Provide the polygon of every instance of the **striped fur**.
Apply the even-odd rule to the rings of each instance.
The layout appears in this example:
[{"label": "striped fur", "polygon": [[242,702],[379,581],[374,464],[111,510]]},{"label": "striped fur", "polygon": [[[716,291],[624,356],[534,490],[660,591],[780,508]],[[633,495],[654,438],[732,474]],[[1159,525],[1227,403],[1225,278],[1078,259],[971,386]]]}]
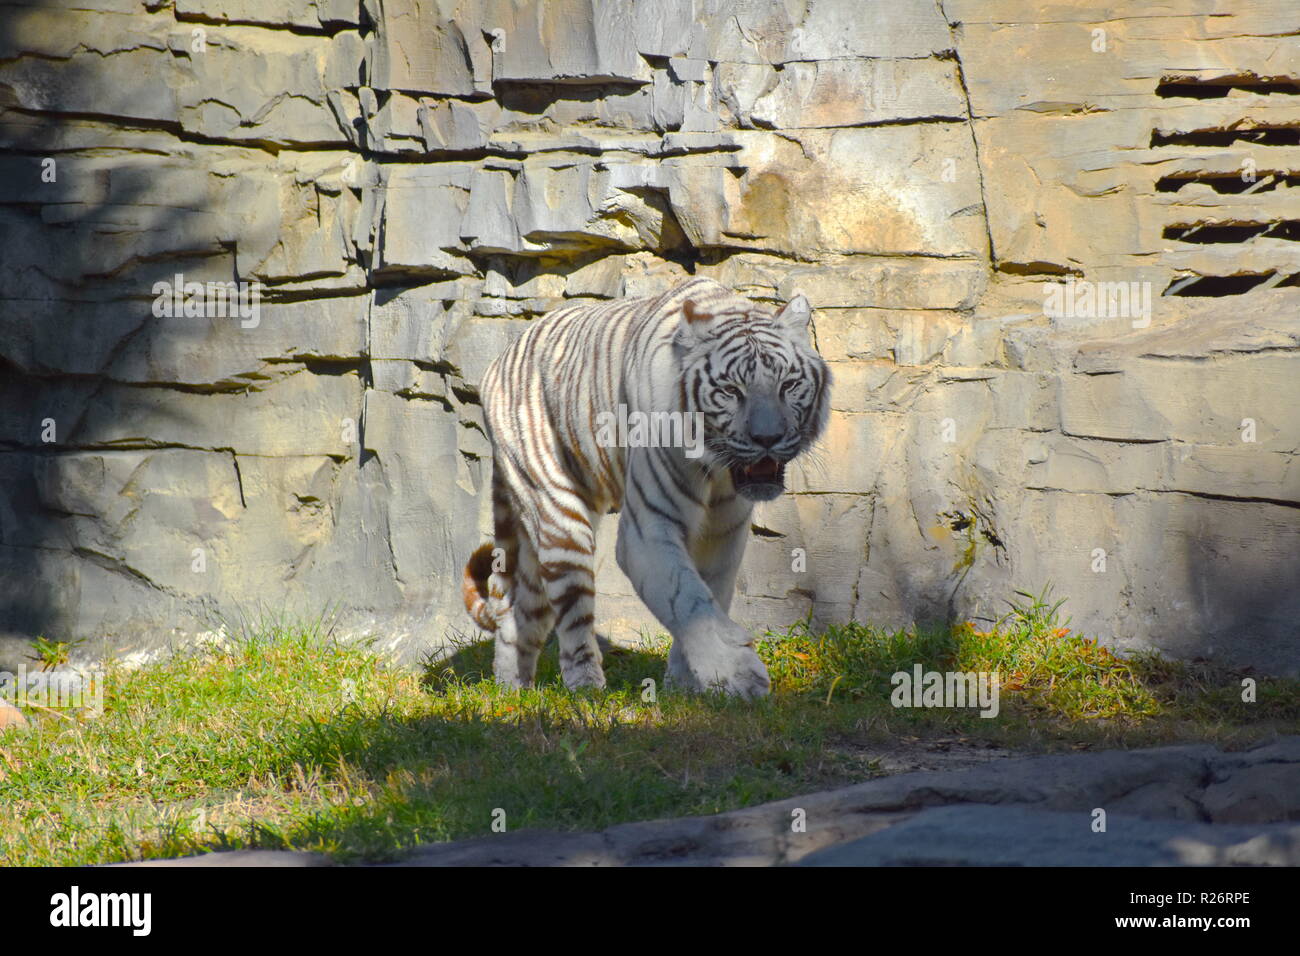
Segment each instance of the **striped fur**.
[{"label": "striped fur", "polygon": [[[494,452],[492,490],[495,541],[478,549],[464,570],[465,606],[477,624],[496,633],[496,679],[513,687],[532,684],[539,650],[553,627],[558,637],[563,678],[568,687],[605,685],[600,653],[593,630],[595,530],[601,515],[621,509],[616,558],[638,594],[673,637],[667,680],[676,687],[757,696],[767,693],[768,678],[748,632],[727,617],[755,503],[781,493],[786,463],[809,448],[823,430],[828,414],[830,373],[808,341],[810,308],[801,295],[776,314],[708,279],[694,278],[658,297],[562,308],[537,321],[490,365],[479,388]],[[622,404],[629,412],[698,414],[703,426],[702,447],[623,447],[610,439],[609,421]]]}]

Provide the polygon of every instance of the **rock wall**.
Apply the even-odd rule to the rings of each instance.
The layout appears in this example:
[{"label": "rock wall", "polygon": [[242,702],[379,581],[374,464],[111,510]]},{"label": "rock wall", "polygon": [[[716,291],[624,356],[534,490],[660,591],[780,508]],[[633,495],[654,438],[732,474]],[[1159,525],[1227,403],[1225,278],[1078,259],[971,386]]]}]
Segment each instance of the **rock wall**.
[{"label": "rock wall", "polygon": [[[1300,7],[1293,1],[1166,0],[1147,9],[1074,0],[191,0],[8,1],[0,24],[0,627],[11,640],[88,638],[121,652],[153,648],[240,616],[331,611],[340,629],[372,632],[411,658],[469,629],[457,596],[461,564],[490,528],[484,492],[491,468],[475,386],[486,365],[529,321],[562,303],[655,293],[690,273],[710,275],[761,301],[810,295],[819,346],[836,373],[833,420],[819,458],[794,475],[794,492],[758,513],[735,610],[751,626],[854,619],[889,624],[999,615],[1012,591],[1053,583],[1076,627],[1122,649],[1149,647],[1290,673],[1300,668],[1300,418]],[[601,616],[616,637],[652,623],[613,564],[613,518],[601,528]],[[171,292],[187,283],[261,282],[259,309],[233,313]]]}]

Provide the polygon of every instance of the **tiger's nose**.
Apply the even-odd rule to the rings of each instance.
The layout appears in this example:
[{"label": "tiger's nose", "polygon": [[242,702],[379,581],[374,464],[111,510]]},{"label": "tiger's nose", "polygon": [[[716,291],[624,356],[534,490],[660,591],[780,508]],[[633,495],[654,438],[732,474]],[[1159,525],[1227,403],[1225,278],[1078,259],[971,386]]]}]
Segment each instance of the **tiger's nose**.
[{"label": "tiger's nose", "polygon": [[778,443],[784,434],[784,423],[778,410],[770,402],[757,401],[750,408],[748,420],[748,430],[751,440],[759,446],[770,449]]}]

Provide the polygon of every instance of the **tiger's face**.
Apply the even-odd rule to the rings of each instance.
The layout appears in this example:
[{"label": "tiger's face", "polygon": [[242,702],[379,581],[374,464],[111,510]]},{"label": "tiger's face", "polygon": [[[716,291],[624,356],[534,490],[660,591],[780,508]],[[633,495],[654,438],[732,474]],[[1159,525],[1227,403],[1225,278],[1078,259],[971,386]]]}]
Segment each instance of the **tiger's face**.
[{"label": "tiger's face", "polygon": [[738,494],[754,502],[770,501],[784,492],[786,464],[808,449],[824,429],[829,411],[830,369],[809,343],[810,305],[805,297],[799,294],[775,316],[744,300],[735,300],[735,309],[715,309],[707,314],[687,301],[678,342],[683,362],[683,388],[688,412],[702,415],[706,465],[728,469]]}]

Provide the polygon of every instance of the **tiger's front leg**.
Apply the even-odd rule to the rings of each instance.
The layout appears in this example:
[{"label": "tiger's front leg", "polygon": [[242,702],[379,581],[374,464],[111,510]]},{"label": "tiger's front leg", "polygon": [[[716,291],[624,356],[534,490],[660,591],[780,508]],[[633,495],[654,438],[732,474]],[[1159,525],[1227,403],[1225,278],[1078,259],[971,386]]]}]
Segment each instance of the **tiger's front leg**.
[{"label": "tiger's front leg", "polygon": [[[617,545],[617,561],[646,605],[674,639],[668,660],[667,682],[670,687],[695,692],[714,690],[747,698],[765,697],[771,687],[767,671],[753,647],[754,635],[730,619],[726,612],[736,568],[744,544],[736,536],[749,528],[749,507],[741,503],[729,509],[731,523],[715,549],[702,552],[709,582],[688,547],[687,528],[705,525],[705,502],[681,491],[682,485],[652,473],[649,457],[630,463],[627,485],[628,506],[620,523]],[[637,517],[628,521],[634,509]]]}]

